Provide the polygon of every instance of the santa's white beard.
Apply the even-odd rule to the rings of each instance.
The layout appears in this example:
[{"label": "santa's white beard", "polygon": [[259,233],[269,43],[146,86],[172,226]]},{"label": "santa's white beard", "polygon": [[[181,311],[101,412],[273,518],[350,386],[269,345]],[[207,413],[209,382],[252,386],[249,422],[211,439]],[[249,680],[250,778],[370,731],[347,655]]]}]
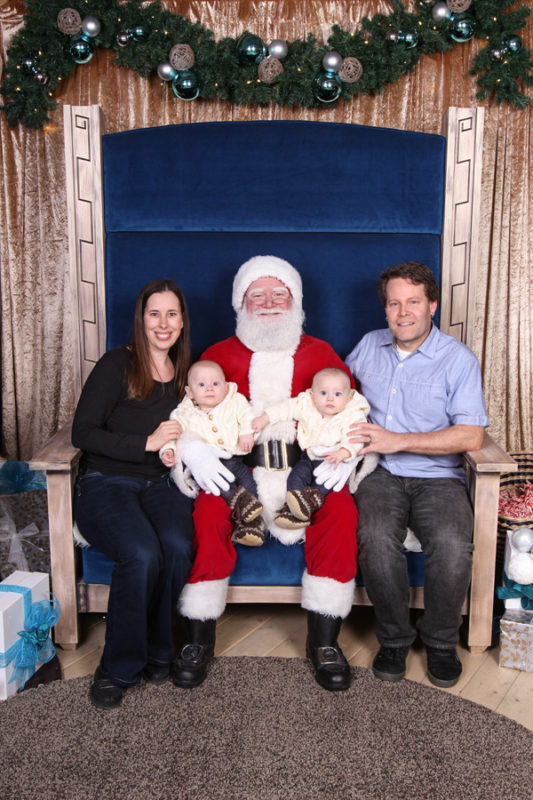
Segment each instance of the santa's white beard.
[{"label": "santa's white beard", "polygon": [[241,308],[237,315],[236,335],[252,352],[269,351],[284,351],[288,350],[295,351],[300,340],[305,316],[302,309],[294,305],[291,309],[280,312],[276,309],[260,309],[252,315],[248,314],[245,307]]}]

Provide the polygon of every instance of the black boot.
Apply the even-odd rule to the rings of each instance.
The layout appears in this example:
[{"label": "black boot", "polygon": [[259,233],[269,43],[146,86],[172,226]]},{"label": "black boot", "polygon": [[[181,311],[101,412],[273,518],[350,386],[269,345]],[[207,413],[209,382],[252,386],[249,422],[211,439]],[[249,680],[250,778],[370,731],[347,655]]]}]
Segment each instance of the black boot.
[{"label": "black boot", "polygon": [[177,686],[183,688],[192,688],[198,686],[205,680],[207,672],[207,666],[214,653],[216,630],[216,619],[204,620],[186,619],[187,642],[180,649],[171,667],[171,675],[173,683]]},{"label": "black boot", "polygon": [[351,670],[338,644],[337,639],[342,621],[341,617],[330,617],[316,612],[308,611],[308,633],[306,650],[315,670],[315,678],[322,687],[332,691],[349,689],[351,678]]}]

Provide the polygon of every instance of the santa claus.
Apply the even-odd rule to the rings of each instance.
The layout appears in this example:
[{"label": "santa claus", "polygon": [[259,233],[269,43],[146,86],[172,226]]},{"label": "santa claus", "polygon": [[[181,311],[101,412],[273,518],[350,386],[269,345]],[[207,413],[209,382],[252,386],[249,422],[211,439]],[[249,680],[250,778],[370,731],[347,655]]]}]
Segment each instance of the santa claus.
[{"label": "santa claus", "polygon": [[[356,569],[356,543],[357,511],[346,484],[354,464],[340,464],[336,469],[324,460],[316,472],[317,481],[332,490],[305,530],[283,530],[274,524],[274,517],[285,501],[287,475],[299,456],[293,421],[269,425],[261,432],[250,457],[264,510],[263,517],[270,534],[288,545],[304,540],[306,569],[302,577],[302,607],[308,611],[307,654],[313,665],[317,681],[328,690],[346,690],[350,683],[350,668],[337,642],[341,623],[352,607]],[[258,416],[265,408],[309,388],[314,374],[320,369],[333,366],[348,370],[327,342],[303,334],[302,285],[300,275],[286,260],[273,256],[255,256],[241,266],[234,279],[232,301],[237,316],[236,335],[209,348],[202,356],[220,364],[228,381],[236,382],[240,392],[249,398]],[[186,622],[187,642],[181,648],[172,666],[172,681],[179,687],[196,687],[205,679],[208,663],[214,652],[216,620],[224,610],[228,583],[236,561],[236,553],[232,541],[231,509],[219,495],[221,489],[227,488],[234,477],[224,465],[226,454],[184,433],[179,442],[177,484],[189,495],[197,494],[194,513],[195,535],[195,560],[188,582],[181,595],[179,609]]]}]

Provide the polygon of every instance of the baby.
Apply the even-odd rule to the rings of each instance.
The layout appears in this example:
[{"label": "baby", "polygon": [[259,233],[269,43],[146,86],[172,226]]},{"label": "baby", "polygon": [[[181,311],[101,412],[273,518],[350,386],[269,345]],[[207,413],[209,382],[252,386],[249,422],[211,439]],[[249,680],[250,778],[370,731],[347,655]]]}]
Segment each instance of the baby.
[{"label": "baby", "polygon": [[[257,489],[251,469],[243,463],[242,456],[252,449],[254,441],[252,425],[253,412],[247,399],[237,391],[237,386],[234,382],[227,383],[221,366],[213,361],[201,360],[191,366],[188,373],[188,383],[185,388],[186,396],[169,417],[180,422],[183,431],[189,430],[199,434],[206,443],[231,452],[233,456],[224,462],[236,478],[228,490],[220,492],[232,510],[232,519],[234,523],[233,538],[238,543],[253,546],[263,545],[264,541],[264,526],[260,516],[263,508],[257,497]],[[176,463],[176,442],[168,442],[160,449],[160,457],[166,467],[173,467]]]},{"label": "baby", "polygon": [[297,440],[303,452],[301,457],[292,469],[287,481],[286,501],[275,520],[278,526],[287,529],[301,528],[310,524],[313,513],[321,507],[329,490],[315,482],[313,471],[323,459],[337,466],[341,461],[353,461],[355,467],[358,461],[357,454],[363,444],[352,445],[348,440],[348,429],[353,423],[366,421],[370,406],[364,397],[352,389],[348,374],[340,368],[324,368],[314,375],[311,388],[294,397],[266,409],[264,413],[252,421],[253,430],[258,434],[267,424],[291,419],[298,420]]}]

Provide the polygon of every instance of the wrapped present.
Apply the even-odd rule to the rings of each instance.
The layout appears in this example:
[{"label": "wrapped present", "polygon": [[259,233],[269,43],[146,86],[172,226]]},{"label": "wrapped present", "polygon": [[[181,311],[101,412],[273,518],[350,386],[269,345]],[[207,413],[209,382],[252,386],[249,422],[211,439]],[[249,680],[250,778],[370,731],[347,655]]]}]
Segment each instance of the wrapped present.
[{"label": "wrapped present", "polygon": [[0,700],[4,700],[17,692],[42,664],[46,663],[54,657],[55,651],[49,632],[59,617],[59,607],[50,598],[48,574],[16,571],[0,583]]},{"label": "wrapped present", "polygon": [[503,586],[497,588],[496,592],[498,597],[503,600],[506,610],[517,609],[533,610],[533,554],[522,552],[516,548],[513,542],[517,531],[509,530],[507,534],[504,563]]},{"label": "wrapped present", "polygon": [[519,610],[507,610],[500,621],[501,634],[500,639],[500,652],[499,663],[501,667],[508,667],[533,673],[533,611]]},{"label": "wrapped present", "polygon": [[0,495],[0,579],[6,577],[15,570],[30,572],[50,572],[50,551],[46,491],[30,491],[12,495]]}]

